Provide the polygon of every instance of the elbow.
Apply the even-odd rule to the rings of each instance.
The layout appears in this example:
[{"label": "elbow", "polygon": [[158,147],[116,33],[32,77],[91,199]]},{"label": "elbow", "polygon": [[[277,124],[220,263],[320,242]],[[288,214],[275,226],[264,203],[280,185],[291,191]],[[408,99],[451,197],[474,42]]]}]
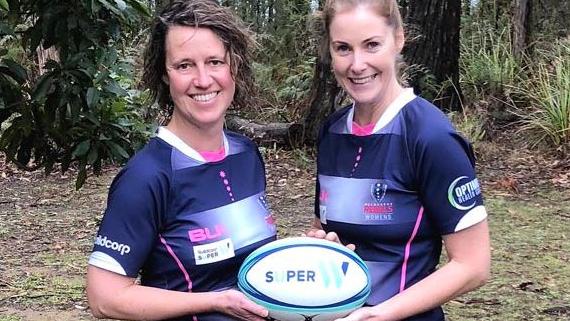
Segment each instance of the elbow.
[{"label": "elbow", "polygon": [[91,313],[94,317],[100,319],[107,318],[110,316],[105,313],[105,309],[100,303],[93,299],[89,297],[88,300]]},{"label": "elbow", "polygon": [[478,269],[473,273],[471,281],[472,289],[476,289],[486,284],[488,281],[490,277],[490,269],[488,265],[484,268]]},{"label": "elbow", "polygon": [[109,311],[108,303],[105,303],[105,299],[97,296],[91,293],[88,288],[87,294],[88,304],[92,315],[98,319],[111,318],[114,316]]}]

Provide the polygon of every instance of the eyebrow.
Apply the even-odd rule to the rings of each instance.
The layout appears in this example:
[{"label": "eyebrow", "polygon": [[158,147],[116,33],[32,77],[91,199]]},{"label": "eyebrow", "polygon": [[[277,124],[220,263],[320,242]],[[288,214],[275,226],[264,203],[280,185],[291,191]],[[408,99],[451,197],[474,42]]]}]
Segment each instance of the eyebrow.
[{"label": "eyebrow", "polygon": [[[380,40],[380,41],[384,40],[385,37],[384,37],[380,35],[377,35],[367,38],[361,42],[364,43],[369,42],[375,40]],[[348,44],[349,42],[341,40],[332,40],[331,43],[334,44]]]}]

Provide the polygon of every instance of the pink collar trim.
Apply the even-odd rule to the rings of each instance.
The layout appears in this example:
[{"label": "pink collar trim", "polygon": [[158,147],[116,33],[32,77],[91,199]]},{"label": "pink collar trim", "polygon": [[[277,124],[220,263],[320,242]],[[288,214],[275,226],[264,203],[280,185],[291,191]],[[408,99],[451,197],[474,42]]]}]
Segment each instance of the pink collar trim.
[{"label": "pink collar trim", "polygon": [[223,148],[222,146],[219,150],[213,151],[200,151],[199,154],[208,162],[216,162],[224,159],[226,155],[224,146]]},{"label": "pink collar trim", "polygon": [[353,121],[352,124],[352,134],[358,136],[367,136],[372,134],[375,126],[376,125],[375,123],[371,123],[363,126],[358,125],[357,123]]}]

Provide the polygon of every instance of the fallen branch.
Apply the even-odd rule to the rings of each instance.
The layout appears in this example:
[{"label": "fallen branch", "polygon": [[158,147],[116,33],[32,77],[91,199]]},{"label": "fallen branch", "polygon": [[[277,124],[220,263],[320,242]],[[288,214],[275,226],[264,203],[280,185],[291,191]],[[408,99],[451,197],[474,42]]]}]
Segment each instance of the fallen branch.
[{"label": "fallen branch", "polygon": [[234,115],[228,115],[226,118],[226,126],[229,130],[237,132],[249,137],[257,143],[261,145],[272,145],[276,144],[280,146],[285,146],[289,147],[296,146],[302,142],[303,132],[303,125],[292,123],[279,123],[259,124]]}]

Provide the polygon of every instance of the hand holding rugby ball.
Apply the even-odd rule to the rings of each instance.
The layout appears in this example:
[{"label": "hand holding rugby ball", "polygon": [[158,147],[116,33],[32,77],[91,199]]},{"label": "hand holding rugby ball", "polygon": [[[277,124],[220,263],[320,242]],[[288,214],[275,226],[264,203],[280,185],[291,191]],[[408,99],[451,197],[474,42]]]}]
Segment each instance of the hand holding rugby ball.
[{"label": "hand holding rugby ball", "polygon": [[370,292],[370,275],[365,263],[352,251],[341,245],[327,240],[305,237],[297,237],[278,240],[258,248],[246,258],[238,273],[238,285],[241,291],[254,302],[268,309],[270,317],[280,321],[330,321],[347,315],[364,304]]}]

